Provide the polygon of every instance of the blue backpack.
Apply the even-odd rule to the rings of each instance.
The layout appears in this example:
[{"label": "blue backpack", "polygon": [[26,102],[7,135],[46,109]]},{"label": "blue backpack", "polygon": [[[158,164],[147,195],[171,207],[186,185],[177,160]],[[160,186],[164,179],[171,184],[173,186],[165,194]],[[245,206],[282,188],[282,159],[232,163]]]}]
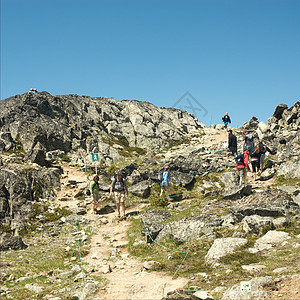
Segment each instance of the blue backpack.
[{"label": "blue backpack", "polygon": [[242,153],[238,153],[238,154],[235,159],[236,163],[240,165],[243,165],[244,164],[244,160],[243,155]]},{"label": "blue backpack", "polygon": [[161,172],[159,172],[157,176],[157,180],[161,182],[163,179],[163,173]]}]

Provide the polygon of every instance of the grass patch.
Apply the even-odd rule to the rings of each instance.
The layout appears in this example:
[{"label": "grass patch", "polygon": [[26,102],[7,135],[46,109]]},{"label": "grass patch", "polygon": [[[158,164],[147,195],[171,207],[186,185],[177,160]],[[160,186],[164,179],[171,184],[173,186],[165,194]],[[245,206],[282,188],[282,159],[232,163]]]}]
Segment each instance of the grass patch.
[{"label": "grass patch", "polygon": [[279,175],[278,177],[277,175],[274,185],[283,185],[296,186],[300,186],[300,179],[298,178],[287,178],[283,175]]}]

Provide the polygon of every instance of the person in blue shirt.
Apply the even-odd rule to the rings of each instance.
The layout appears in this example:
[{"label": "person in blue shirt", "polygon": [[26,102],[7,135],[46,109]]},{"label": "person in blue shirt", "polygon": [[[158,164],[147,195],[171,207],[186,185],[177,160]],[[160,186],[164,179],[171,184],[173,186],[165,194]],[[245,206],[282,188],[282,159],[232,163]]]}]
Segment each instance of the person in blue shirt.
[{"label": "person in blue shirt", "polygon": [[161,187],[160,197],[161,196],[162,196],[164,190],[167,189],[168,189],[170,193],[171,191],[172,193],[173,189],[170,185],[169,182],[170,173],[169,172],[169,168],[166,167],[164,170],[163,175],[163,179],[160,185]]}]

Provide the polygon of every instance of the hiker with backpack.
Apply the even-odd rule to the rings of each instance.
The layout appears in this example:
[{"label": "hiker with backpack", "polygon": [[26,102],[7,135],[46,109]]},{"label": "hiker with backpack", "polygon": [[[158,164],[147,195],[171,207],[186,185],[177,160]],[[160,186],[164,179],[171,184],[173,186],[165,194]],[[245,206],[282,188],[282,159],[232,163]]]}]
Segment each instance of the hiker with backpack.
[{"label": "hiker with backpack", "polygon": [[111,184],[110,191],[110,196],[114,196],[115,201],[116,203],[118,215],[119,219],[121,217],[120,213],[120,209],[121,207],[122,214],[122,218],[126,217],[125,216],[125,196],[128,197],[128,190],[127,186],[126,181],[122,176],[120,172],[117,172],[114,176],[114,177]]},{"label": "hiker with backpack", "polygon": [[261,152],[260,159],[260,169],[258,174],[260,175],[263,171],[264,166],[265,154],[267,152],[271,153],[272,155],[272,150],[271,150],[264,144],[262,139],[260,139],[259,142],[260,154]]},{"label": "hiker with backpack", "polygon": [[[235,156],[237,155],[237,139],[235,135],[233,134],[231,129],[229,130],[228,131],[228,150],[229,154],[231,152],[232,155]],[[227,157],[228,159],[228,155],[227,153]]]},{"label": "hiker with backpack", "polygon": [[224,124],[225,128],[227,128],[228,123],[231,123],[231,120],[228,114],[228,112],[226,112],[224,116],[223,115],[222,120]]},{"label": "hiker with backpack", "polygon": [[173,191],[172,185],[171,187],[169,183],[170,172],[169,174],[169,169],[167,166],[164,170],[164,172],[162,174],[162,180],[160,184],[161,188],[160,197],[162,196],[163,192],[166,188],[172,193]]},{"label": "hiker with backpack", "polygon": [[249,131],[245,130],[243,132],[244,136],[243,149],[243,151],[248,151],[250,154],[255,151],[254,140],[253,135],[247,132]]},{"label": "hiker with backpack", "polygon": [[259,175],[260,163],[260,156],[261,158],[260,147],[258,143],[255,148],[255,151],[250,154],[251,158],[252,172],[254,176],[254,181],[256,181],[256,174]]},{"label": "hiker with backpack", "polygon": [[239,184],[241,185],[244,184],[246,177],[247,174],[246,167],[249,172],[250,170],[248,162],[249,158],[249,153],[248,151],[244,151],[244,153],[239,152],[235,159],[236,163],[236,167],[239,174],[240,178]]},{"label": "hiker with backpack", "polygon": [[96,175],[94,175],[93,179],[90,183],[90,193],[92,196],[92,200],[93,204],[92,209],[92,213],[95,214],[97,213],[97,208],[101,205],[102,201],[99,201],[99,177],[96,173]]}]

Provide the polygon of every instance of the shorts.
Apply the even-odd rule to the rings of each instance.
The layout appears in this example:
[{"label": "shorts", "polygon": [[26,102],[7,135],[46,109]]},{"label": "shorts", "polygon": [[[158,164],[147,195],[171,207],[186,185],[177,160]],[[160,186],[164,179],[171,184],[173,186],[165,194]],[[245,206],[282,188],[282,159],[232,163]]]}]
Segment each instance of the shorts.
[{"label": "shorts", "polygon": [[165,186],[169,186],[169,184],[168,180],[163,180],[160,185],[161,185],[161,187]]},{"label": "shorts", "polygon": [[255,173],[259,171],[259,160],[256,160],[251,162],[252,167],[252,171]]},{"label": "shorts", "polygon": [[125,194],[122,190],[122,192],[119,192],[115,191],[114,194],[114,196],[116,204],[124,203],[125,198]]},{"label": "shorts", "polygon": [[245,178],[246,172],[245,168],[239,168],[239,176],[243,178],[244,176]]},{"label": "shorts", "polygon": [[100,198],[98,193],[93,193],[92,195],[92,199],[93,203],[97,204],[99,200],[99,198]]}]

